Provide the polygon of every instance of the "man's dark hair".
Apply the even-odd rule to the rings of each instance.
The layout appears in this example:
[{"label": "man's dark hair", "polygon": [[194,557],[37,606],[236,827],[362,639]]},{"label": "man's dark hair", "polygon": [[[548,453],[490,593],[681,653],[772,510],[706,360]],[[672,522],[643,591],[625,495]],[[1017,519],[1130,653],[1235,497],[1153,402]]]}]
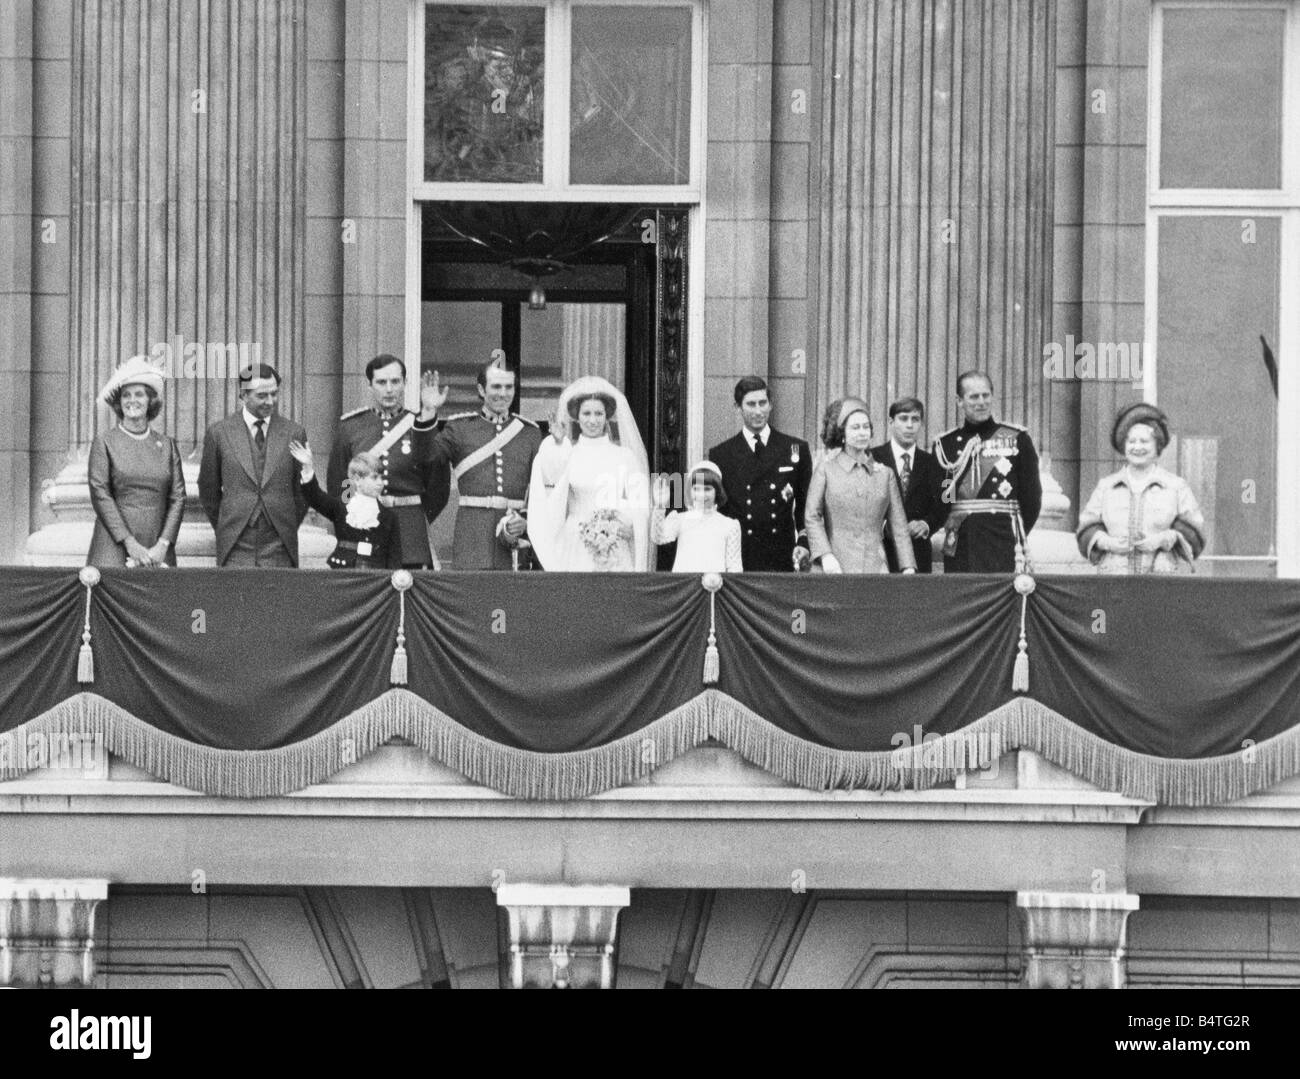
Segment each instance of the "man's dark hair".
[{"label": "man's dark hair", "polygon": [[365,373],[368,383],[372,383],[374,376],[377,371],[393,364],[398,364],[404,380],[407,374],[404,362],[399,358],[390,354],[381,354],[369,361],[365,368]]},{"label": "man's dark hair", "polygon": [[985,381],[989,387],[990,393],[994,393],[994,385],[991,377],[981,370],[971,369],[963,372],[957,376],[956,383],[956,393],[958,397],[963,396],[964,390],[964,384],[968,379],[975,378],[979,378]]},{"label": "man's dark hair", "polygon": [[281,379],[275,368],[265,363],[260,363],[253,365],[247,366],[240,370],[238,379],[241,384],[245,384],[257,379],[274,379],[276,386],[280,385]]},{"label": "man's dark hair", "polygon": [[736,383],[734,391],[734,401],[738,407],[746,395],[759,391],[768,391],[768,385],[763,378],[751,375],[743,377]]},{"label": "man's dark hair", "polygon": [[507,367],[495,364],[490,364],[485,367],[480,367],[477,373],[476,378],[477,385],[482,389],[486,389],[487,370],[491,369],[499,371],[504,374],[509,374],[512,378],[516,377],[515,371]]},{"label": "man's dark hair", "polygon": [[917,412],[923,421],[925,417],[924,405],[916,396],[909,396],[898,399],[889,406],[888,415],[891,420],[901,413],[912,412]]}]

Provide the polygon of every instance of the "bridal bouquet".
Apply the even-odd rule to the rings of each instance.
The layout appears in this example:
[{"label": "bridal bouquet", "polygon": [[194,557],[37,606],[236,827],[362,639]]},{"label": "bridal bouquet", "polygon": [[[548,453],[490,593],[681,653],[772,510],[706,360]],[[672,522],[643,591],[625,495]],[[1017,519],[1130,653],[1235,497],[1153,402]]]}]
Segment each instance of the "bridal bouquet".
[{"label": "bridal bouquet", "polygon": [[612,561],[616,551],[624,543],[626,527],[616,510],[606,508],[597,510],[580,524],[579,537],[597,565],[602,566],[607,565]]}]

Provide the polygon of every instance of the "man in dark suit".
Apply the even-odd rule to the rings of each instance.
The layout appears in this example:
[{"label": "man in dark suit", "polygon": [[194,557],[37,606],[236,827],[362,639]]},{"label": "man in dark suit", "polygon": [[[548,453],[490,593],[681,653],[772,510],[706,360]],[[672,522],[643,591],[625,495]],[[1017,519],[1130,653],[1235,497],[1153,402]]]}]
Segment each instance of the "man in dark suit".
[{"label": "man in dark suit", "polygon": [[273,366],[258,364],[241,370],[239,378],[242,406],[236,413],[211,425],[205,436],[198,484],[201,504],[215,531],[217,566],[297,567],[298,563],[298,528],[307,513],[307,502],[299,487],[299,470],[289,451],[290,442],[307,443],[306,430],[277,413],[279,377]]},{"label": "man in dark suit", "polygon": [[[873,457],[893,470],[899,481],[918,573],[930,573],[932,568],[931,536],[946,520],[948,507],[942,502],[942,486],[945,474],[933,455],[919,447],[918,440],[924,421],[924,405],[915,397],[906,397],[892,403],[889,408],[889,441],[871,449]],[[886,529],[884,543],[890,573],[899,573],[899,564],[891,536]]]},{"label": "man in dark suit", "polygon": [[789,572],[807,564],[809,556],[804,525],[806,498],[812,471],[811,455],[807,443],[770,428],[771,402],[765,380],[749,375],[737,382],[733,395],[743,425],[739,434],[712,448],[707,455],[721,470],[727,505],[720,511],[740,521],[742,532],[742,562],[745,571]]}]

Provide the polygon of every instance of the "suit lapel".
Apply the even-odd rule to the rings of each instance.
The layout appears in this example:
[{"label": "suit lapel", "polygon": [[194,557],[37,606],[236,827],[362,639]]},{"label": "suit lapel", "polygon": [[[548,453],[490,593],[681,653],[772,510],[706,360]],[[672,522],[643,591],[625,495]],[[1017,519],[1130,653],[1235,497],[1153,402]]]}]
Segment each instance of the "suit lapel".
[{"label": "suit lapel", "polygon": [[276,412],[271,416],[268,426],[266,450],[266,459],[260,486],[265,487],[270,480],[276,464],[287,454],[290,424]]},{"label": "suit lapel", "polygon": [[243,418],[243,412],[242,408],[227,420],[227,436],[232,446],[233,453],[253,484],[257,484],[257,479],[252,456],[249,432]]}]

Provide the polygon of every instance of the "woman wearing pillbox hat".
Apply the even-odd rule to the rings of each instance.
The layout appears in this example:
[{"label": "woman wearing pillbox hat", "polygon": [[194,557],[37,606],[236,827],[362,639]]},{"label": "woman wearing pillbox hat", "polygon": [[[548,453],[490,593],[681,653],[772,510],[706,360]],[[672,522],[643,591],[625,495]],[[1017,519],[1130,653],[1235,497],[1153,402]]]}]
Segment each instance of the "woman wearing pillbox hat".
[{"label": "woman wearing pillbox hat", "polygon": [[664,517],[669,495],[666,479],[659,477],[655,486],[650,538],[657,544],[677,543],[673,572],[742,572],[742,539],[739,521],[716,512],[726,501],[720,467],[706,459],[695,465],[689,475],[688,500],[691,508],[683,512],[675,511]]},{"label": "woman wearing pillbox hat", "polygon": [[162,409],[163,371],[141,355],[123,362],[101,391],[101,400],[111,408],[117,422],[94,437],[89,456],[89,482],[96,521],[87,560],[88,564],[103,567],[176,565],[175,545],[184,508],[185,490],[180,451],[174,439],[155,431],[150,424]]},{"label": "woman wearing pillbox hat", "polygon": [[1115,418],[1111,438],[1112,446],[1126,458],[1126,467],[1101,479],[1080,515],[1077,536],[1080,551],[1104,574],[1170,573],[1189,569],[1204,547],[1204,518],[1193,492],[1183,479],[1157,466],[1156,461],[1171,439],[1166,415],[1152,404],[1140,403],[1123,408]]}]

